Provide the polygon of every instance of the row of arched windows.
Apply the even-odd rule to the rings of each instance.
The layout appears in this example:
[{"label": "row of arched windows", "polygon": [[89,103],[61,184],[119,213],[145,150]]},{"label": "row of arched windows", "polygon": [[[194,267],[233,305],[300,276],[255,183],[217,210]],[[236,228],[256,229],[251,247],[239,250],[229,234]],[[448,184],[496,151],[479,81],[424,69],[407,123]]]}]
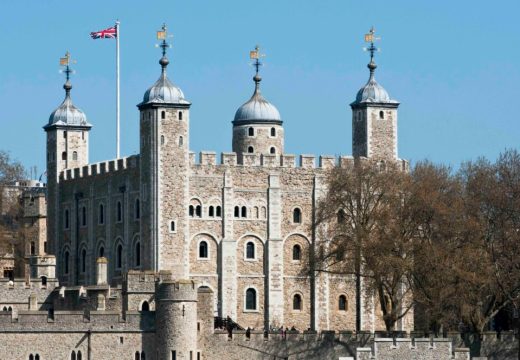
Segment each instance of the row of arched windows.
[{"label": "row of arched windows", "polygon": [[40,360],[40,355],[38,354],[30,354],[29,356],[29,360]]},{"label": "row of arched windows", "polygon": [[[251,127],[249,127],[248,130],[248,136],[250,137],[254,137],[255,135],[255,128]],[[276,137],[276,128],[272,127],[270,130],[270,136],[272,137]]]},{"label": "row of arched windows", "polygon": [[[203,240],[199,242],[198,249],[198,259],[209,259],[209,245],[207,241]],[[256,260],[256,251],[254,242],[250,241],[246,243],[245,250],[245,254],[244,258],[248,260]],[[297,261],[301,261],[302,255],[302,250],[300,244],[295,244],[292,249],[292,260]]]},{"label": "row of arched windows", "polygon": [[134,360],[146,360],[146,356],[144,351],[141,352],[137,351],[135,352],[135,356]]},{"label": "row of arched windows", "polygon": [[82,360],[82,354],[80,350],[78,350],[77,353],[74,351],[72,351],[70,358],[70,360]]},{"label": "row of arched windows", "polygon": [[[215,206],[211,205],[208,208],[208,217],[222,217],[222,207],[219,205]],[[202,205],[190,205],[189,208],[189,216],[192,217],[196,217],[201,218],[202,216]]]},{"label": "row of arched windows", "polygon": [[[252,288],[247,288],[245,295],[245,310],[253,311],[257,310],[257,293],[256,289]],[[292,310],[299,311],[303,310],[303,299],[301,294],[294,294],[292,300]],[[338,311],[347,311],[347,300],[345,295],[340,295],[338,298]]]},{"label": "row of arched windows", "polygon": [[[250,153],[254,153],[255,151],[254,152],[254,147],[252,146],[248,146],[247,152]],[[270,154],[271,154],[275,155],[276,153],[276,148],[274,147],[270,147],[270,152],[269,150]]]},{"label": "row of arched windows", "polygon": [[[178,119],[181,120],[183,120],[183,112],[181,111],[179,111],[178,115]],[[161,119],[166,119],[166,113],[165,111],[161,111]],[[150,116],[151,116],[149,112],[149,118],[150,120]]]},{"label": "row of arched windows", "polygon": [[13,310],[11,306],[4,306],[2,310],[4,312],[12,312]]},{"label": "row of arched windows", "polygon": [[[98,225],[105,225],[105,205],[101,202],[98,209]],[[116,204],[116,221],[119,222],[123,221],[123,209],[122,202],[118,201]],[[81,226],[87,226],[87,207],[82,205],[80,212],[80,222]],[[134,219],[139,221],[141,212],[140,207],[140,200],[135,198],[134,207]],[[69,209],[64,209],[64,228],[69,230],[70,226],[70,213]]]}]

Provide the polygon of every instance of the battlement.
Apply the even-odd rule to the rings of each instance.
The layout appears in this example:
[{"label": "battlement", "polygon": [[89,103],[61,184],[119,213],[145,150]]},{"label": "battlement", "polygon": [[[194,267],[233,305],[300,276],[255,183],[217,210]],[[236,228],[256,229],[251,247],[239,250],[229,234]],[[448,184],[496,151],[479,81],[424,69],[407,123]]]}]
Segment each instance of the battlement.
[{"label": "battlement", "polygon": [[129,169],[136,168],[139,166],[139,155],[135,155],[119,159],[106,161],[87,165],[82,167],[70,169],[66,169],[60,173],[60,181],[66,181],[76,179],[86,178],[101,175],[111,174]]},{"label": "battlement", "polygon": [[10,280],[7,278],[0,278],[0,291],[3,289],[11,290],[18,289],[34,289],[45,288],[52,289],[59,286],[59,282],[57,278],[47,278],[44,284],[41,279],[33,278],[29,279],[29,283],[25,278],[17,278]]},{"label": "battlement", "polygon": [[395,338],[375,338],[373,345],[373,349],[368,347],[361,348],[357,348],[356,353],[356,358],[360,360],[379,359],[432,359],[447,360],[454,359],[459,360],[466,359],[470,360],[470,350],[467,348],[458,348],[452,351],[452,343],[450,339],[440,338]]},{"label": "battlement", "polygon": [[[351,156],[343,156],[321,155],[317,157],[315,155],[303,154],[297,156],[293,154],[283,154],[281,155],[269,154],[247,153],[223,152],[218,157],[216,152],[208,151],[201,151],[198,155],[194,152],[190,152],[190,166],[213,166],[242,167],[288,168],[317,169],[330,169],[335,167],[346,168],[353,166],[355,159]],[[408,160],[398,159],[399,165],[406,172],[409,168],[409,164]],[[360,159],[367,160],[365,157]],[[216,160],[220,157],[220,161]]]}]

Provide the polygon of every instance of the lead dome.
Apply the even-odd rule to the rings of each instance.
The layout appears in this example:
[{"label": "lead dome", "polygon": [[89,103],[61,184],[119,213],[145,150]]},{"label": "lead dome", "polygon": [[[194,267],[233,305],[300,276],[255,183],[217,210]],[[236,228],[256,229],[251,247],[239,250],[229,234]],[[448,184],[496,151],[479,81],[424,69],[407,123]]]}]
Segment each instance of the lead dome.
[{"label": "lead dome", "polygon": [[388,93],[375,79],[374,73],[377,66],[372,60],[367,66],[370,70],[370,76],[368,81],[358,92],[356,96],[356,100],[351,104],[372,103],[378,103],[397,104],[398,102],[391,99]]},{"label": "lead dome", "polygon": [[248,122],[252,123],[257,122],[274,122],[278,123],[281,122],[281,117],[279,112],[275,106],[269,102],[262,96],[259,85],[262,78],[257,74],[253,79],[255,82],[255,90],[252,96],[248,101],[238,108],[235,114],[234,121],[235,123],[242,122]]},{"label": "lead dome", "polygon": [[74,105],[71,98],[70,93],[72,86],[69,80],[67,80],[63,87],[66,91],[66,95],[64,100],[60,106],[51,113],[48,123],[45,127],[56,126],[54,125],[63,126],[91,126],[88,122],[85,113]]},{"label": "lead dome", "polygon": [[167,76],[166,72],[166,68],[169,63],[169,61],[164,54],[159,62],[162,68],[161,76],[159,78],[144,94],[142,104],[151,103],[159,103],[182,104],[189,104],[189,101],[186,100],[183,93],[181,89],[172,83]]}]

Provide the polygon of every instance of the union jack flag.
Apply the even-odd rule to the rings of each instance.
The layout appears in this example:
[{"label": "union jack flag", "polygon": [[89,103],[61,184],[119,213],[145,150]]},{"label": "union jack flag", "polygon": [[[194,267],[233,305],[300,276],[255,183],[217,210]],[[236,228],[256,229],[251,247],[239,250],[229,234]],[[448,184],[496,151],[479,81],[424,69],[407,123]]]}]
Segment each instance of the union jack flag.
[{"label": "union jack flag", "polygon": [[117,36],[117,30],[115,26],[96,32],[91,32],[90,35],[93,38],[91,39],[108,38],[116,38]]}]

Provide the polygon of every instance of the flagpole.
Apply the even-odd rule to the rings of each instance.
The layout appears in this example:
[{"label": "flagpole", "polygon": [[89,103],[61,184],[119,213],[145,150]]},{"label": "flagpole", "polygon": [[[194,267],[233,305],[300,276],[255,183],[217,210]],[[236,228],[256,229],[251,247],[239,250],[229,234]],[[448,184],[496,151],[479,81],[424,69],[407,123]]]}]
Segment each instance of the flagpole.
[{"label": "flagpole", "polygon": [[118,160],[120,157],[120,52],[119,48],[120,36],[120,23],[117,19],[116,24],[116,83],[116,156]]}]

